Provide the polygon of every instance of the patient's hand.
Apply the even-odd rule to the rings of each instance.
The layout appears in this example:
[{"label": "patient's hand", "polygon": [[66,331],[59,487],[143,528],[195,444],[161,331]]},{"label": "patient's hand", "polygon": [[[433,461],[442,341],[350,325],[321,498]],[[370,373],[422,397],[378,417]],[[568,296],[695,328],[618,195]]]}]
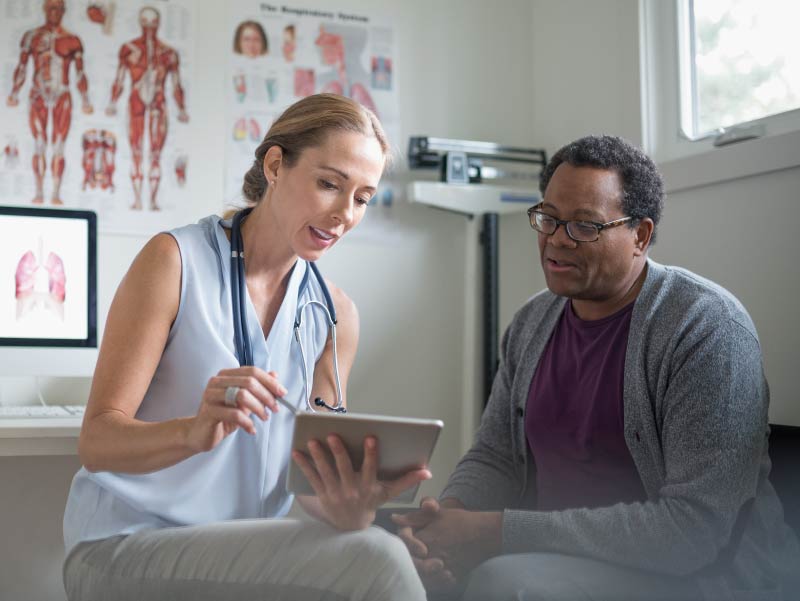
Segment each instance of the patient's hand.
[{"label": "patient's hand", "polygon": [[306,510],[341,530],[356,530],[368,527],[373,521],[378,507],[401,492],[431,477],[431,473],[426,469],[413,470],[392,481],[381,481],[377,479],[378,452],[378,441],[373,437],[366,437],[364,441],[364,459],[360,471],[356,472],[344,445],[337,435],[329,435],[326,441],[334,462],[330,462],[323,446],[319,441],[313,440],[307,444],[311,459],[298,451],[293,452],[293,459],[304,474],[316,493],[316,500],[301,499],[301,503]]},{"label": "patient's hand", "polygon": [[431,497],[426,497],[421,501],[419,510],[404,515],[392,514],[392,521],[398,526],[397,534],[406,545],[411,555],[413,562],[426,589],[433,592],[447,592],[457,584],[454,576],[441,557],[429,557],[427,546],[420,540],[416,536],[415,530],[421,529],[431,524],[437,517],[441,509],[439,502]]},{"label": "patient's hand", "polygon": [[403,516],[393,516],[393,521],[401,527],[398,533],[416,559],[417,568],[426,585],[435,588],[454,584],[456,580],[465,576],[476,566],[501,552],[502,544],[502,513],[469,511],[459,507],[441,507],[432,499],[424,499],[420,510]]}]

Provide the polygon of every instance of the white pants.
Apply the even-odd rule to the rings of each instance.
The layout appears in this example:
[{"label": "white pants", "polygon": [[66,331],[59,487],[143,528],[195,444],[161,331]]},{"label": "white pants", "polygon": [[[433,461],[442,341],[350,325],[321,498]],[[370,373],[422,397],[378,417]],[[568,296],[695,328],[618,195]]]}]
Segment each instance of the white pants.
[{"label": "white pants", "polygon": [[77,545],[70,553],[64,564],[64,584],[70,601],[184,600],[321,601],[367,600],[382,601],[425,601],[425,592],[406,548],[398,538],[377,527],[355,532],[340,532],[320,522],[304,519],[263,519],[234,521],[187,527],[150,530]]}]

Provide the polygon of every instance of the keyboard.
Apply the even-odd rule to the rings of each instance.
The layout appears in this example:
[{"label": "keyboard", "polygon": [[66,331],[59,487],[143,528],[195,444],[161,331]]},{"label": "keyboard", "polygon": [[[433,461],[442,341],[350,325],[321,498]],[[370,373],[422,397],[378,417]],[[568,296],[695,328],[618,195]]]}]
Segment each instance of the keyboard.
[{"label": "keyboard", "polygon": [[85,409],[85,405],[51,405],[47,406],[39,405],[6,406],[0,405],[0,419],[13,419],[17,418],[24,419],[51,418],[82,418]]}]

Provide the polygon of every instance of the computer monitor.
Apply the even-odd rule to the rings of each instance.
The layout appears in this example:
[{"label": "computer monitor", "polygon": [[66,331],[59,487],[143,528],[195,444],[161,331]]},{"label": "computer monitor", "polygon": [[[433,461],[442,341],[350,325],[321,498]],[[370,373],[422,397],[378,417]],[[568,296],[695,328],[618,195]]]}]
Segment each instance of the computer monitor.
[{"label": "computer monitor", "polygon": [[96,266],[97,262],[96,214],[90,211],[13,207],[3,206],[0,210],[0,376],[56,376],[83,377],[92,375],[97,355]]}]

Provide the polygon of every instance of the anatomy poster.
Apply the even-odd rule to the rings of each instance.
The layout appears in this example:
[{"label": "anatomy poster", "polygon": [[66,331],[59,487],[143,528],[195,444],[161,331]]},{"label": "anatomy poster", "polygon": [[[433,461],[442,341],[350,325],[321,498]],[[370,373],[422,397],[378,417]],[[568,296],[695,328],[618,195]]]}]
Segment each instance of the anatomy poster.
[{"label": "anatomy poster", "polygon": [[329,92],[349,96],[371,109],[378,115],[391,141],[397,144],[399,129],[397,87],[394,72],[394,46],[392,28],[368,15],[292,4],[276,4],[255,0],[231,0],[228,4],[229,54],[227,84],[227,126],[225,190],[226,202],[240,201],[243,175],[252,164],[254,152],[275,118],[292,103],[313,93]]},{"label": "anatomy poster", "polygon": [[188,123],[192,113],[190,83],[194,0],[0,0],[0,203],[31,206],[83,208],[97,211],[100,230],[136,233],[147,233],[191,220],[192,213],[185,179],[191,171]]}]

